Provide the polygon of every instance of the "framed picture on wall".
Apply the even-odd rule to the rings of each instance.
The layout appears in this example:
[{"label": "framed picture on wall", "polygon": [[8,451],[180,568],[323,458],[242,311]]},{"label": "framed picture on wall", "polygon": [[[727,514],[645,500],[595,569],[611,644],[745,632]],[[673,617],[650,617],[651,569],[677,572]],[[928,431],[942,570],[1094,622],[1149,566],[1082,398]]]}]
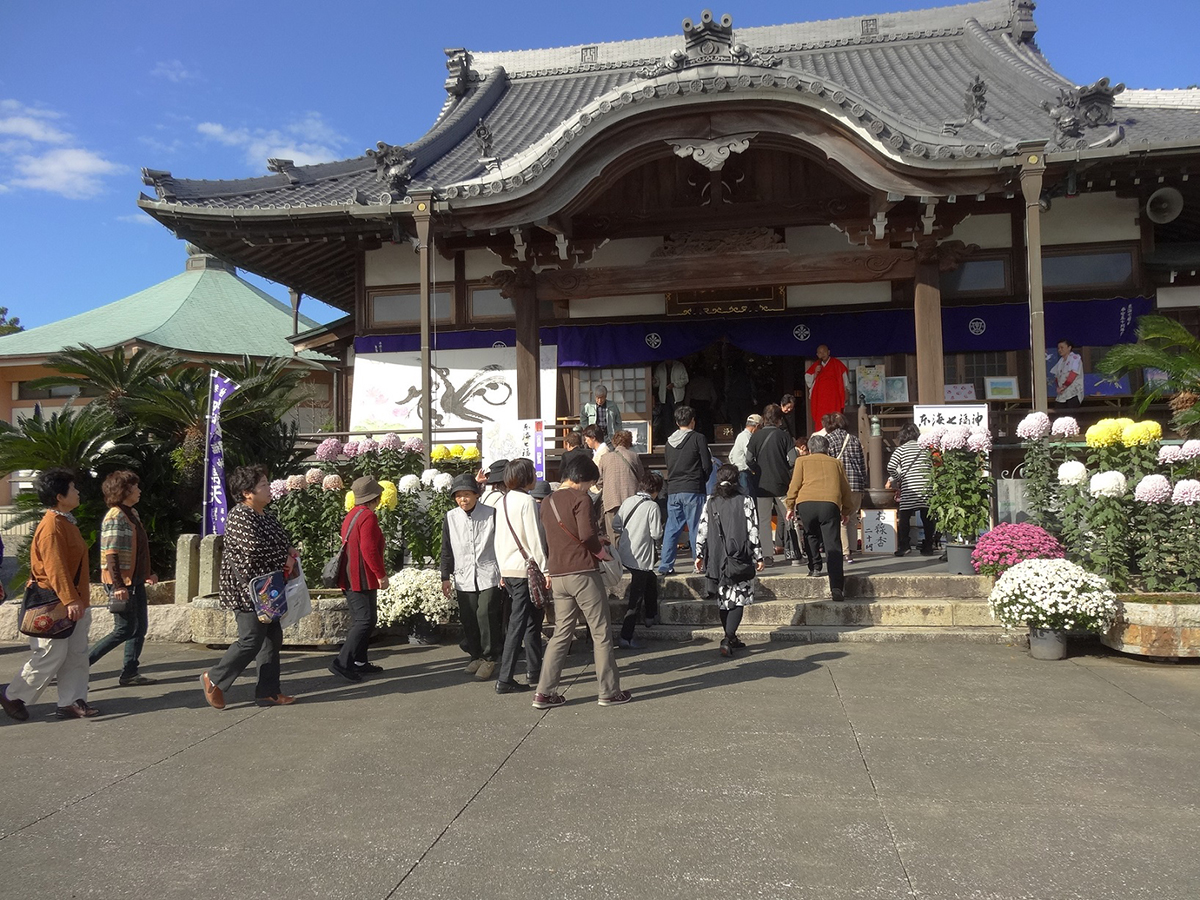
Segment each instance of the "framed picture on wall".
[{"label": "framed picture on wall", "polygon": [[635,453],[642,454],[650,452],[652,434],[650,421],[627,420],[622,422],[622,430],[629,430],[633,436],[633,449]]},{"label": "framed picture on wall", "polygon": [[887,403],[904,403],[909,402],[908,380],[907,376],[890,376],[885,379],[885,395]]},{"label": "framed picture on wall", "polygon": [[985,400],[1014,400],[1020,397],[1017,376],[984,376]]}]

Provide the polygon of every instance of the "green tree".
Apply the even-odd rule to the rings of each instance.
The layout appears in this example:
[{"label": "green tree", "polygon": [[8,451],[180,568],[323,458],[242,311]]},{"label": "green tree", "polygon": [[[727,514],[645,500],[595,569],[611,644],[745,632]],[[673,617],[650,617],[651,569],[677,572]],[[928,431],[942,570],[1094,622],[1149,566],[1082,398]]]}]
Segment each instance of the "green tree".
[{"label": "green tree", "polygon": [[1148,368],[1156,369],[1164,373],[1164,380],[1145,384],[1139,391],[1140,412],[1144,412],[1151,402],[1168,397],[1172,414],[1172,426],[1180,435],[1188,436],[1200,423],[1200,341],[1182,325],[1164,316],[1151,315],[1137,319],[1137,342],[1112,348],[1098,366],[1099,371],[1109,376],[1120,376]]},{"label": "green tree", "polygon": [[8,308],[4,306],[0,306],[0,335],[5,335],[23,331],[25,327],[20,324],[18,317],[8,318]]},{"label": "green tree", "polygon": [[159,380],[182,362],[174,353],[154,348],[143,349],[128,356],[122,347],[116,347],[108,354],[86,343],[76,347],[70,347],[48,357],[45,366],[58,372],[32,382],[31,387],[38,389],[65,386],[78,386],[82,380],[100,391],[98,402],[105,406],[119,425],[129,425],[133,420],[131,406],[136,399],[152,395]]}]

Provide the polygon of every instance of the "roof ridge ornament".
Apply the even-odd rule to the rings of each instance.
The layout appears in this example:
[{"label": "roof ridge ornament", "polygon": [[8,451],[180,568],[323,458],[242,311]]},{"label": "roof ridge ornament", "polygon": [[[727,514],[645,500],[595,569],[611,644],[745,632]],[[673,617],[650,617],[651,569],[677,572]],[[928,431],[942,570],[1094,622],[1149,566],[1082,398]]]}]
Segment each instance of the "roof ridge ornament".
[{"label": "roof ridge ornament", "polygon": [[267,158],[267,170],[277,173],[282,174],[286,176],[290,184],[295,184],[300,183],[301,179],[299,174],[295,168],[295,163],[293,159],[273,158]]},{"label": "roof ridge ornament", "polygon": [[406,196],[408,186],[411,181],[415,159],[404,147],[379,141],[375,150],[367,149],[364,154],[374,159],[376,167],[376,180],[385,184],[392,195],[396,197]]},{"label": "roof ridge ornament", "polygon": [[471,67],[473,56],[466,48],[448,48],[443,51],[447,57],[446,65],[449,74],[444,86],[447,92],[453,97],[460,98],[466,94],[472,86],[485,80],[485,77]]},{"label": "roof ridge ornament", "polygon": [[973,81],[969,85],[965,94],[964,108],[969,122],[974,120],[985,121],[984,114],[987,104],[987,86],[980,75],[976,74]]},{"label": "roof ridge ornament", "polygon": [[716,22],[711,11],[706,9],[702,14],[698,25],[690,19],[683,19],[684,48],[676,48],[656,66],[647,67],[638,71],[643,78],[652,78],[682,70],[689,67],[713,64],[728,64],[766,68],[777,67],[781,60],[753,49],[741,42],[735,42],[731,15],[725,14]]},{"label": "roof ridge ornament", "polygon": [[1014,41],[1019,44],[1033,43],[1033,38],[1038,29],[1033,16],[1036,5],[1035,0],[1014,0],[1012,8],[1012,17],[1011,34]]},{"label": "roof ridge ornament", "polygon": [[1082,148],[1089,145],[1082,129],[1116,125],[1113,112],[1115,96],[1125,90],[1124,82],[1114,85],[1105,77],[1090,85],[1082,86],[1070,90],[1060,89],[1058,99],[1043,101],[1042,108],[1048,112],[1055,124],[1055,139],[1060,147],[1070,144]]},{"label": "roof ridge ornament", "polygon": [[159,170],[142,167],[141,172],[143,185],[154,187],[159,200],[168,201],[173,201],[175,197],[173,191],[164,183],[172,179],[172,173],[167,170]]}]

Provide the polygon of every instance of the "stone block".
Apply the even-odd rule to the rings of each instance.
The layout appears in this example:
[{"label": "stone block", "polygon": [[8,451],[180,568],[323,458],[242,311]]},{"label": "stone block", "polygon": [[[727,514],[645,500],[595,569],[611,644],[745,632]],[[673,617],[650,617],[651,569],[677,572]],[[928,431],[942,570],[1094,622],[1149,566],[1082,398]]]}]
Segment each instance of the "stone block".
[{"label": "stone block", "polygon": [[159,641],[177,643],[187,643],[192,641],[191,618],[189,608],[169,601],[149,608],[147,641]]},{"label": "stone block", "polygon": [[178,539],[176,549],[176,573],[174,602],[180,604],[188,604],[193,598],[201,593],[199,589],[200,579],[200,552],[201,536],[196,534],[183,534]]},{"label": "stone block", "polygon": [[997,622],[992,616],[988,602],[972,601],[957,601],[952,604],[953,624],[960,627],[982,627],[997,626]]},{"label": "stone block", "polygon": [[1103,644],[1119,651],[1152,657],[1185,658],[1200,657],[1200,606],[1193,604],[1157,604],[1130,602],[1121,602],[1117,621],[1109,632],[1101,636]]},{"label": "stone block", "polygon": [[199,584],[195,596],[216,595],[219,591],[219,579],[221,560],[221,551],[223,543],[223,535],[208,535],[201,539],[199,561]]},{"label": "stone block", "polygon": [[169,580],[147,585],[146,590],[148,605],[152,606],[173,604],[177,602],[176,597],[176,580]]},{"label": "stone block", "polygon": [[18,631],[17,625],[19,610],[19,603],[7,602],[0,605],[0,641],[9,642],[22,642],[28,639]]}]

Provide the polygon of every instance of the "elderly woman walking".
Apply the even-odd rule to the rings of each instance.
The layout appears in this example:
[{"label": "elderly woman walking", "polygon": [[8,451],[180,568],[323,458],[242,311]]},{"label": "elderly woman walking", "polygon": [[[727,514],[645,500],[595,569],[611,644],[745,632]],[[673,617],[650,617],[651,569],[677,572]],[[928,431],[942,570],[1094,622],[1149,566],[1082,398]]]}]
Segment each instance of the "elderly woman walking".
[{"label": "elderly woman walking", "polygon": [[385,541],[375,512],[382,496],[382,486],[371,476],[362,476],[352,483],[353,508],[345,515],[339,535],[346,549],[345,566],[339,573],[339,587],[343,590],[351,616],[351,623],[341,649],[329,667],[331,672],[351,682],[360,682],[364,676],[382,672],[383,668],[368,661],[368,645],[378,618],[378,591],[389,586],[384,554]]},{"label": "elderly woman walking", "polygon": [[929,509],[929,498],[931,490],[932,459],[929,450],[919,444],[920,431],[914,423],[908,423],[901,428],[897,438],[897,445],[887,464],[888,480],[886,486],[899,490],[897,537],[898,546],[893,556],[905,556],[911,549],[911,520],[914,512],[919,513],[923,526],[921,550],[922,555],[933,555],[938,536],[936,522]]},{"label": "elderly woman walking", "polygon": [[225,707],[224,694],[252,660],[256,663],[257,677],[255,700],[258,706],[283,706],[295,702],[295,698],[282,692],[280,682],[280,652],[283,642],[282,627],[278,620],[263,622],[256,613],[250,593],[250,582],[257,577],[279,571],[289,575],[295,561],[295,551],[291,539],[277,519],[265,511],[272,498],[266,466],[257,465],[238,467],[228,479],[229,495],[241,501],[231,508],[227,516],[220,575],[220,602],[222,607],[234,611],[239,639],[230,646],[220,661],[200,678],[207,703],[218,710]]},{"label": "elderly woman walking", "polygon": [[809,454],[797,460],[785,501],[788,519],[799,521],[803,524],[810,577],[820,576],[822,566],[821,551],[823,546],[828,565],[830,589],[834,601],[844,600],[844,573],[841,528],[847,519],[852,503],[850,487],[841,464],[829,454],[830,445],[827,436],[814,434],[808,440]]},{"label": "elderly woman walking", "polygon": [[725,633],[719,648],[721,656],[730,657],[746,645],[736,636],[745,608],[754,602],[755,575],[764,568],[764,556],[761,545],[755,500],[740,492],[737,466],[726,463],[717,470],[715,489],[703,507],[697,538],[696,571],[706,574],[710,594],[717,597],[722,625]]},{"label": "elderly woman walking", "polygon": [[30,646],[33,652],[13,681],[0,691],[0,705],[9,716],[21,722],[30,718],[26,705],[34,702],[52,678],[57,678],[58,706],[56,716],[63,719],[92,717],[99,711],[87,703],[88,683],[88,631],[90,627],[88,549],[72,514],[80,502],[73,471],[53,467],[37,477],[36,487],[38,498],[47,510],[37,527],[30,548],[30,579],[26,590],[44,597],[52,593],[66,609],[66,617],[76,624],[68,636],[48,638],[30,637]]},{"label": "elderly woman walking", "polygon": [[[540,676],[544,652],[541,630],[546,610],[534,604],[530,591],[528,561],[532,560],[543,575],[549,570],[537,503],[529,492],[538,485],[534,463],[525,457],[508,461],[505,471],[505,482],[508,488],[497,510],[494,547],[503,582],[513,601],[495,686],[497,694],[524,692],[536,685]],[[527,683],[516,682],[517,657],[523,643]]]},{"label": "elderly woman walking", "polygon": [[601,493],[601,502],[605,532],[611,540],[616,541],[613,530],[613,518],[623,502],[637,493],[642,471],[642,466],[637,453],[632,449],[633,437],[631,432],[623,430],[612,434],[613,451],[602,455],[597,463],[599,474],[597,486]]},{"label": "elderly woman walking", "polygon": [[151,570],[148,536],[135,508],[141,496],[140,478],[130,470],[119,470],[107,476],[101,487],[109,509],[101,525],[102,582],[109,597],[114,624],[112,631],[94,645],[89,652],[89,665],[94,666],[100,658],[124,643],[123,667],[118,680],[121,686],[154,684],[156,680],[139,674],[140,655],[148,628],[148,603],[145,585],[158,582]]}]

